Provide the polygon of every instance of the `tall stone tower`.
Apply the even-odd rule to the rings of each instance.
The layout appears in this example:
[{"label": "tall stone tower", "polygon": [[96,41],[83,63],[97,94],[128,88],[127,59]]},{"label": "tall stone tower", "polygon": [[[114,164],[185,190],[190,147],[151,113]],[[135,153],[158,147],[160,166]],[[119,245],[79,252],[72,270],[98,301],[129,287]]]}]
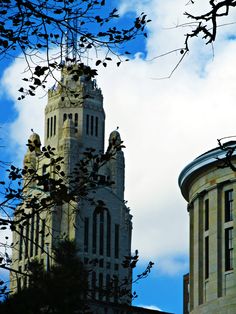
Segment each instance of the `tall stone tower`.
[{"label": "tall stone tower", "polygon": [[[236,313],[236,250],[235,252],[236,242],[235,226],[236,220],[236,173],[228,167],[221,167],[225,157],[225,152],[218,147],[205,153],[198,157],[183,169],[179,177],[179,184],[182,194],[188,203],[188,209],[190,220],[190,263],[189,286],[189,308],[191,314],[222,313],[232,314]],[[236,142],[227,142],[224,147],[231,147],[235,146]],[[234,154],[232,161],[235,166],[235,154]]]},{"label": "tall stone tower", "polygon": [[[116,152],[114,157],[105,164],[98,173],[102,180],[107,178],[115,183],[109,187],[99,188],[93,196],[95,200],[103,200],[107,209],[99,212],[95,211],[95,207],[88,200],[80,199],[72,206],[65,204],[51,210],[50,214],[44,212],[32,218],[29,225],[19,232],[13,232],[14,243],[18,243],[13,250],[13,267],[23,272],[29,261],[36,257],[46,265],[50,265],[51,261],[46,252],[50,252],[56,240],[66,235],[71,239],[75,239],[81,260],[86,264],[91,260],[95,261],[90,278],[90,285],[93,290],[94,298],[103,301],[108,301],[106,296],[102,295],[96,287],[104,289],[108,288],[112,277],[118,282],[126,278],[131,279],[132,274],[121,266],[124,256],[131,255],[131,235],[132,225],[130,212],[124,203],[124,154],[121,150]],[[103,106],[103,98],[101,90],[97,87],[96,82],[86,75],[79,75],[75,64],[70,70],[66,66],[62,71],[61,82],[48,91],[48,103],[45,109],[45,146],[54,147],[57,155],[64,157],[64,171],[67,176],[71,174],[75,166],[82,157],[87,148],[92,148],[99,153],[104,153],[104,139],[105,117]],[[39,171],[43,173],[48,171],[53,175],[53,170],[45,166],[43,159],[39,163],[40,148],[32,152],[28,150],[25,157],[24,164],[40,163]],[[22,278],[11,273],[11,289],[16,289],[23,285]],[[109,142],[118,144],[122,141],[117,131],[113,131],[110,135]],[[37,134],[32,134],[30,138],[32,142],[40,140]],[[116,301],[114,296],[109,301]],[[38,242],[41,248],[37,247]]]}]

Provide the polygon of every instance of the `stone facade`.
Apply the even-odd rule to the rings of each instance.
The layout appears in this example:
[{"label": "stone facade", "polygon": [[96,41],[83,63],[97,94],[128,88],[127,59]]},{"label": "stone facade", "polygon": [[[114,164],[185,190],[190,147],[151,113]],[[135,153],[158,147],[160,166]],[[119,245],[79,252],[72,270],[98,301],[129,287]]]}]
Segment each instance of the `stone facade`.
[{"label": "stone facade", "polygon": [[[179,177],[179,185],[182,193],[188,204],[188,209],[190,221],[190,272],[189,277],[190,293],[189,297],[190,309],[191,314],[223,313],[232,314],[236,313],[236,246],[235,222],[236,218],[236,173],[228,167],[221,167],[223,162],[217,158],[224,159],[226,153],[219,148],[216,148],[200,156],[184,168]],[[228,142],[226,146],[235,145],[236,142]],[[235,157],[233,157],[231,162],[235,163]]]},{"label": "stone facade", "polygon": [[[123,150],[116,152],[115,156],[99,170],[99,176],[114,182],[113,186],[100,188],[93,196],[95,200],[103,200],[108,210],[99,213],[95,212],[94,206],[89,201],[81,200],[71,206],[65,204],[52,209],[49,213],[45,211],[38,216],[33,218],[23,230],[13,232],[13,240],[16,244],[13,250],[13,268],[24,272],[29,261],[36,257],[43,262],[46,268],[52,262],[46,253],[50,255],[52,247],[56,241],[66,235],[71,239],[75,239],[81,260],[86,264],[92,260],[96,261],[94,268],[90,275],[90,286],[98,286],[104,289],[109,283],[111,278],[121,281],[126,278],[131,281],[132,277],[130,270],[124,269],[121,264],[125,256],[131,256],[131,239],[132,225],[130,211],[124,204],[124,172],[125,166]],[[55,148],[56,155],[64,157],[64,171],[66,175],[70,175],[76,164],[82,157],[83,152],[88,148],[94,148],[97,153],[104,153],[104,139],[105,117],[102,92],[97,86],[95,81],[83,75],[73,80],[65,67],[62,73],[61,83],[49,90],[48,97],[48,103],[45,109],[45,146],[49,145]],[[25,156],[24,165],[37,166],[40,173],[47,171],[53,176],[53,169],[45,168],[45,161],[40,156],[40,149],[32,152],[29,149]],[[14,291],[24,284],[19,274],[11,273],[11,289]],[[118,131],[112,131],[109,142],[121,141]],[[94,293],[94,298],[104,302],[104,297],[98,291]],[[30,136],[31,141],[40,140],[36,133]],[[29,194],[37,193],[32,185],[29,189]],[[35,242],[40,243],[40,247],[35,246]]]}]

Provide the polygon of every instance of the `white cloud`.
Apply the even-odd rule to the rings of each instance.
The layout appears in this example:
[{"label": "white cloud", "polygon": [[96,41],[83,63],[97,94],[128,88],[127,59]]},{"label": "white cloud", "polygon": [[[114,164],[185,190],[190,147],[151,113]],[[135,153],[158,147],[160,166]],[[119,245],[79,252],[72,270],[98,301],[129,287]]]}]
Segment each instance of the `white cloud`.
[{"label": "white cloud", "polygon": [[[152,80],[170,73],[180,54],[175,54],[149,62],[142,60],[138,54],[133,60],[124,64],[118,69],[114,65],[99,71],[98,85],[102,88],[107,119],[106,124],[108,133],[118,125],[126,146],[125,152],[126,160],[126,195],[132,211],[134,224],[133,235],[133,249],[138,248],[142,257],[147,260],[157,260],[157,270],[172,274],[186,271],[186,260],[182,257],[187,255],[188,245],[188,215],[186,209],[186,203],[181,196],[177,183],[179,173],[186,164],[203,152],[217,145],[216,139],[236,133],[234,120],[236,92],[235,86],[236,78],[236,60],[235,55],[236,45],[235,41],[225,41],[226,35],[221,32],[215,47],[215,56],[212,61],[211,49],[196,40],[191,46],[191,52],[181,65],[172,78],[167,80]],[[132,6],[123,7],[123,11],[140,9],[148,13],[153,22],[149,24],[151,34],[147,41],[148,59],[170,49],[183,45],[185,29],[164,30],[163,27],[170,27],[181,21],[186,1],[130,1]],[[19,103],[14,102],[19,115],[17,119],[11,126],[10,131],[12,143],[24,146],[31,128],[42,134],[43,122],[43,108],[46,102],[46,98],[39,99],[34,97]],[[6,71],[1,87],[7,88],[9,94],[15,101],[18,82],[15,74],[23,71],[22,60],[18,60]],[[229,35],[229,28],[225,31]]]},{"label": "white cloud", "polygon": [[159,307],[152,305],[138,305],[136,306],[140,307],[152,310],[162,311]]}]

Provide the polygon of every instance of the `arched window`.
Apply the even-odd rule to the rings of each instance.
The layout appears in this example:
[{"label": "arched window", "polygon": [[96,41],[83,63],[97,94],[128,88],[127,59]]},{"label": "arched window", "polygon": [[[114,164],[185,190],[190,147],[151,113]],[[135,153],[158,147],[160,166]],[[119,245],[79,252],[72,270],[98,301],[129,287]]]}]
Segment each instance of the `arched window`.
[{"label": "arched window", "polygon": [[[95,253],[99,253],[102,256],[106,254],[109,258],[111,255],[111,218],[110,214],[108,210],[103,210],[105,211],[98,212],[95,210],[93,214],[92,241],[92,251],[95,255]],[[97,245],[99,246],[98,248],[98,252],[97,251]]]},{"label": "arched window", "polygon": [[63,117],[63,121],[64,123],[67,118],[67,114],[65,113],[64,113]]},{"label": "arched window", "polygon": [[71,121],[72,119],[72,115],[71,112],[68,116]]}]

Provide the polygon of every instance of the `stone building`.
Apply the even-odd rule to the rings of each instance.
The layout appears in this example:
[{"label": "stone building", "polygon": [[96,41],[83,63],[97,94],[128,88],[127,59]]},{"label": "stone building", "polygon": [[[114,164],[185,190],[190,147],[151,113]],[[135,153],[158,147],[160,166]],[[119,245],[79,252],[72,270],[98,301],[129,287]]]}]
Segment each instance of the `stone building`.
[{"label": "stone building", "polygon": [[[105,204],[106,210],[100,212],[95,210],[95,206],[88,199],[81,199],[72,205],[64,204],[32,216],[25,226],[13,232],[13,238],[14,246],[12,256],[13,263],[12,268],[20,272],[10,272],[11,281],[10,288],[14,291],[28,285],[26,277],[19,275],[27,270],[28,262],[36,258],[44,264],[47,270],[53,262],[50,258],[53,245],[66,235],[70,239],[75,239],[79,255],[85,266],[93,260],[89,283],[92,293],[90,304],[93,313],[115,314],[120,313],[165,313],[160,311],[149,310],[130,306],[131,300],[129,294],[119,299],[115,293],[109,297],[103,290],[109,289],[111,278],[118,284],[125,280],[132,281],[131,269],[122,267],[124,256],[131,256],[131,248],[132,218],[129,208],[125,205],[124,198],[125,164],[123,150],[114,151],[114,156],[99,169],[98,175],[101,181],[113,181],[112,186],[105,185],[96,190],[92,195],[93,201],[102,200]],[[66,176],[70,176],[74,168],[83,155],[87,148],[93,148],[96,153],[104,153],[105,113],[103,107],[103,97],[101,89],[97,87],[95,80],[90,79],[87,75],[81,75],[75,79],[73,72],[74,65],[70,71],[65,67],[62,71],[61,82],[48,91],[48,101],[45,111],[45,136],[44,145],[54,147],[56,156],[63,156],[63,169]],[[50,177],[55,176],[53,167],[48,167],[47,162],[42,156],[40,138],[34,132],[29,139],[31,143],[39,143],[34,151],[27,150],[24,160],[24,166],[32,167],[42,174],[49,173]],[[118,130],[111,132],[108,145],[120,145],[121,139]],[[41,192],[32,184],[26,189],[29,197]],[[131,284],[125,287],[131,291]]]},{"label": "stone building", "polygon": [[[189,286],[189,305],[191,314],[222,313],[232,314],[236,312],[236,275],[235,271],[236,267],[236,236],[235,232],[236,208],[236,173],[229,167],[221,167],[225,158],[225,151],[218,147],[205,153],[198,157],[184,168],[179,177],[179,185],[183,196],[188,203],[188,209],[190,221],[190,263]],[[226,147],[235,146],[236,142],[227,142]],[[235,162],[235,154],[230,161]]]},{"label": "stone building", "polygon": [[[110,186],[105,186],[96,190],[92,196],[95,200],[103,200],[107,210],[99,212],[95,211],[95,207],[89,200],[81,199],[72,206],[66,204],[32,217],[27,225],[19,232],[14,232],[13,237],[14,243],[18,243],[13,250],[13,268],[24,271],[29,261],[36,257],[47,265],[52,262],[48,255],[56,241],[66,235],[71,239],[75,239],[81,260],[86,264],[92,260],[96,262],[90,277],[90,284],[94,287],[105,288],[113,277],[119,282],[126,278],[130,281],[132,277],[131,271],[122,267],[124,256],[131,256],[131,245],[132,217],[129,210],[124,201],[124,173],[125,167],[123,150],[119,150],[98,172],[98,176],[104,181],[108,180],[114,183]],[[101,90],[97,87],[96,82],[85,75],[81,75],[77,80],[73,79],[70,71],[65,67],[62,71],[61,83],[49,90],[48,95],[48,101],[45,111],[45,146],[49,145],[55,148],[56,155],[64,157],[64,172],[67,176],[71,174],[74,168],[83,155],[87,148],[92,148],[99,153],[104,153],[104,141],[105,115],[103,107],[103,98]],[[40,146],[34,151],[27,150],[24,160],[24,165],[30,167],[38,167],[39,173],[49,172],[53,176],[53,169],[46,166],[47,161],[41,158]],[[11,288],[14,290],[23,283],[20,277],[16,280],[16,274],[11,273]],[[119,144],[121,140],[118,130],[110,133],[109,142]],[[94,290],[94,299],[104,300],[104,296],[99,294],[98,289]],[[33,133],[30,137],[31,142],[40,141],[39,135]],[[29,194],[37,193],[33,185]],[[79,97],[74,97],[74,93],[78,93]]]}]

